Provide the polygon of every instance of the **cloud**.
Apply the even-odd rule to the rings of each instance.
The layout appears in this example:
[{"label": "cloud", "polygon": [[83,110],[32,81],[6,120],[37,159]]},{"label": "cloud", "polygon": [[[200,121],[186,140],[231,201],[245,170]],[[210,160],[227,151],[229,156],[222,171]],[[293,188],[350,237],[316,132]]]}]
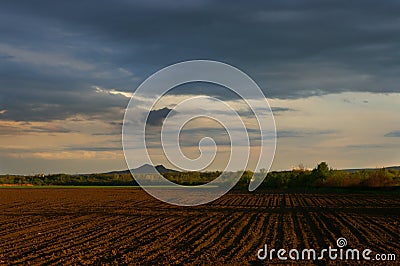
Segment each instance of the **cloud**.
[{"label": "cloud", "polygon": [[346,148],[359,150],[360,149],[381,149],[387,147],[387,145],[377,144],[358,144],[356,145],[347,145]]},{"label": "cloud", "polygon": [[61,126],[49,125],[45,126],[34,126],[24,132],[35,132],[44,133],[42,132],[51,133],[69,133],[73,131],[71,130]]},{"label": "cloud", "polygon": [[[75,3],[55,3],[51,1],[41,1],[41,5],[29,2],[2,1],[0,11],[0,25],[13,25],[13,31],[4,30],[0,44],[0,94],[8,96],[0,98],[0,106],[5,106],[9,113],[6,119],[25,120],[18,109],[30,102],[30,109],[41,108],[48,102],[59,104],[59,108],[48,108],[47,113],[34,111],[26,119],[38,120],[51,119],[85,113],[89,115],[101,113],[101,107],[109,112],[116,102],[107,97],[89,100],[94,85],[114,89],[117,94],[128,95],[149,75],[170,64],[190,59],[211,59],[233,64],[248,73],[260,86],[268,98],[290,99],[348,91],[389,92],[400,92],[400,67],[396,55],[400,45],[400,31],[397,20],[400,9],[400,4],[394,1],[381,5],[373,1],[365,1],[361,12],[357,2],[339,1],[323,4],[318,1],[302,1],[294,4],[290,1],[245,3],[226,1],[215,2],[198,0],[185,4],[185,8],[174,8],[174,2],[116,1],[111,6],[108,2],[86,1],[77,7]],[[118,104],[122,109],[127,101],[121,99]],[[211,90],[203,87],[205,94],[210,94]],[[93,12],[87,13],[88,8]]]},{"label": "cloud", "polygon": [[0,135],[7,136],[13,136],[26,134],[30,134],[53,133],[70,133],[74,131],[60,125],[52,124],[47,124],[27,123],[9,122],[11,121],[1,122],[0,120]]},{"label": "cloud", "polygon": [[147,124],[145,125],[156,126],[162,126],[162,124],[164,120],[170,113],[172,111],[171,115],[174,115],[174,111],[173,110],[166,107],[164,107],[164,108],[156,110],[151,110],[148,115],[147,120]]},{"label": "cloud", "polygon": [[47,92],[41,90],[37,91],[15,92],[10,92],[10,94],[6,94],[9,100],[4,102],[0,97],[0,104],[8,110],[0,115],[0,120],[29,121],[48,121],[65,119],[80,115],[84,116],[88,118],[106,120],[122,120],[124,109],[128,101],[126,97],[120,94],[114,94],[107,92],[100,92],[91,88],[91,89],[82,93],[78,91],[68,91],[64,92],[55,90]]},{"label": "cloud", "polygon": [[93,136],[117,136],[121,135],[121,131],[117,131],[115,132],[111,132],[103,133],[105,132],[95,133],[90,134]]},{"label": "cloud", "polygon": [[279,115],[284,112],[291,112],[296,111],[296,109],[285,107],[271,107],[271,109],[274,115]]},{"label": "cloud", "polygon": [[[87,128],[91,121],[105,122],[85,132],[89,137],[100,138],[119,134],[125,109],[130,97],[139,84],[153,73],[171,64],[192,59],[207,59],[221,61],[238,67],[256,81],[272,104],[272,109],[277,118],[278,135],[293,146],[299,144],[295,139],[310,136],[314,142],[317,134],[332,134],[322,129],[338,127],[341,133],[346,132],[348,139],[332,140],[332,146],[354,144],[354,138],[363,143],[378,143],[365,133],[372,120],[387,132],[386,137],[398,137],[398,131],[390,131],[397,114],[396,100],[381,102],[377,101],[383,93],[400,93],[400,62],[397,57],[400,46],[400,29],[399,25],[400,1],[387,1],[384,6],[373,0],[365,0],[360,10],[360,3],[342,0],[325,2],[312,0],[302,1],[256,1],[252,2],[193,0],[178,4],[173,1],[117,1],[109,2],[92,0],[78,2],[41,0],[39,4],[32,1],[18,1],[4,0],[0,5],[0,122],[34,123],[33,125],[11,124],[0,129],[9,138],[19,134],[34,135],[64,134]],[[239,97],[214,85],[195,83],[172,91],[169,96],[208,95],[233,102]],[[149,124],[159,126],[175,102],[171,101],[151,113]],[[368,98],[330,97],[335,95],[370,91]],[[140,105],[134,119],[141,120],[148,95],[140,95]],[[80,120],[80,127],[70,128],[61,121]],[[238,108],[241,115],[250,115],[247,110]],[[47,127],[46,123],[54,123],[61,127]],[[327,97],[333,102],[315,100]],[[352,128],[364,121],[364,127]],[[367,109],[381,110],[366,114]],[[314,130],[296,129],[320,127]],[[109,147],[102,144],[93,144],[99,147]],[[54,154],[40,154],[49,158]],[[15,169],[19,169],[21,163],[16,163]],[[386,119],[378,119],[383,113]],[[46,143],[43,138],[37,143]]]},{"label": "cloud", "polygon": [[396,130],[398,131],[393,131],[388,133],[383,136],[387,137],[400,137],[400,130]]},{"label": "cloud", "polygon": [[74,151],[88,151],[92,152],[92,151],[96,152],[111,151],[122,151],[122,147],[105,147],[87,146],[70,146],[72,147],[67,147],[63,150]]},{"label": "cloud", "polygon": [[285,107],[271,107],[271,109],[274,113],[277,112],[285,112],[290,111],[294,111],[296,110],[291,108]]},{"label": "cloud", "polygon": [[277,130],[277,138],[297,138],[314,136],[321,135],[325,135],[334,134],[338,132],[335,130],[316,130],[312,131],[306,130]]},{"label": "cloud", "polygon": [[[29,2],[3,1],[0,5],[0,25],[13,25],[13,31],[4,30],[0,44],[0,120],[29,121],[52,121],[81,116],[91,119],[121,121],[128,100],[135,88],[149,75],[170,64],[190,59],[207,59],[218,60],[237,66],[251,76],[260,86],[268,98],[290,99],[348,91],[368,91],[376,93],[400,91],[400,66],[395,56],[399,49],[400,33],[396,23],[400,5],[393,1],[384,6],[370,1],[365,2],[361,13],[358,4],[341,1],[324,5],[316,1],[300,2],[294,5],[287,1],[251,3],[192,1],[183,8],[176,9],[174,3],[116,1],[113,5],[103,2],[85,1],[78,9],[75,4],[66,2],[61,4],[45,0],[40,6]],[[216,85],[195,83],[189,86],[181,86],[171,93],[176,95],[193,94],[210,95],[227,101],[238,97]],[[292,110],[273,107],[273,112],[277,114]],[[94,12],[86,13],[84,8],[89,8]],[[159,123],[160,119],[156,118],[154,123]]]}]

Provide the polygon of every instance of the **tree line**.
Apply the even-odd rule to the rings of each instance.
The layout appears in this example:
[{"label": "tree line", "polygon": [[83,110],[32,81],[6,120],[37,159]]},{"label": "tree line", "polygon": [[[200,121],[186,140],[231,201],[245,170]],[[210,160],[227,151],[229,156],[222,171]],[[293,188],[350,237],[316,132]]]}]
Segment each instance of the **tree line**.
[{"label": "tree line", "polygon": [[[236,186],[238,188],[242,188],[247,187],[254,175],[266,176],[259,188],[265,188],[282,189],[287,188],[330,187],[345,188],[352,187],[356,188],[369,187],[393,187],[400,186],[400,171],[385,168],[370,170],[348,171],[331,169],[326,162],[322,162],[313,169],[309,170],[301,168],[288,171],[274,171],[266,174],[266,170],[256,173],[249,171],[244,171]],[[119,185],[128,186],[134,186],[138,185],[130,173],[105,173],[101,174],[70,175],[66,174],[34,175],[30,176],[14,175],[4,175],[0,176],[0,184],[45,186],[46,185],[57,185],[86,186],[84,185],[113,186]],[[212,172],[172,172],[162,174],[170,181],[178,184],[187,185],[198,185],[210,182],[222,174],[219,170]],[[152,179],[152,174],[140,176],[142,177]]]}]

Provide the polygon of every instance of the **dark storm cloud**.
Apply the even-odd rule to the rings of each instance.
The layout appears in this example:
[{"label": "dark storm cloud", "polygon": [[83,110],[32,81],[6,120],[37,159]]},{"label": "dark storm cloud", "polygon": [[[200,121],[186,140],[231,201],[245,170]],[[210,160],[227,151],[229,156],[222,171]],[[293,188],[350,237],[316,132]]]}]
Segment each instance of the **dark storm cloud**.
[{"label": "dark storm cloud", "polygon": [[20,121],[38,121],[61,120],[80,114],[90,119],[113,120],[122,120],[124,107],[127,103],[128,99],[120,95],[114,95],[97,93],[92,89],[83,92],[59,89],[55,86],[54,90],[45,91],[40,89],[35,91],[28,90],[20,94],[16,91],[5,95],[4,100],[1,104],[0,108],[7,110],[6,112],[0,115],[0,119]]},{"label": "dark storm cloud", "polygon": [[209,82],[201,82],[195,81],[197,82],[191,82],[180,85],[175,87],[168,91],[167,95],[205,95],[221,100],[238,100],[242,98],[240,96],[230,89],[220,85]]},{"label": "dark storm cloud", "polygon": [[175,114],[173,110],[166,107],[164,108],[150,111],[147,118],[147,124],[145,125],[161,127],[165,118],[168,116],[171,111],[173,111],[171,114],[171,115]]},{"label": "dark storm cloud", "polygon": [[269,98],[293,98],[347,91],[400,92],[400,23],[399,19],[400,1],[386,1],[382,3],[374,1],[254,1],[250,2],[226,1],[188,1],[184,4],[173,1],[49,1],[2,1],[0,5],[0,110],[7,110],[0,119],[23,120],[44,120],[61,119],[78,114],[85,114],[96,117],[125,108],[126,99],[104,94],[93,97],[93,85],[123,91],[131,91],[147,76],[167,65],[189,59],[213,59],[235,65],[254,78]]}]

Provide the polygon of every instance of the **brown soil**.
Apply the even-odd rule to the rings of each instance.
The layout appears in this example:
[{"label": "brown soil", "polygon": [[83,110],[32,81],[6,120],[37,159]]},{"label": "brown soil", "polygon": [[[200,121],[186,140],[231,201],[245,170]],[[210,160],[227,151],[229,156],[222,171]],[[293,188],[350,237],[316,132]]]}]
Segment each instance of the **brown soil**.
[{"label": "brown soil", "polygon": [[[397,255],[397,264],[400,259],[400,198],[396,195],[333,194],[287,194],[262,192],[252,193],[233,192],[209,204],[196,207],[179,207],[166,204],[154,199],[140,189],[6,189],[0,189],[0,264],[61,265],[121,264],[150,265],[188,264],[217,265],[254,265],[262,263],[257,257],[257,251],[266,244],[271,248],[299,249],[310,248],[320,250],[329,246],[336,247],[336,238],[345,237],[348,242],[347,248],[370,249],[375,253],[392,253]],[[308,261],[301,264],[343,264],[344,261]],[[263,262],[283,263],[276,259]],[[386,262],[385,265],[396,265],[396,262]]]}]

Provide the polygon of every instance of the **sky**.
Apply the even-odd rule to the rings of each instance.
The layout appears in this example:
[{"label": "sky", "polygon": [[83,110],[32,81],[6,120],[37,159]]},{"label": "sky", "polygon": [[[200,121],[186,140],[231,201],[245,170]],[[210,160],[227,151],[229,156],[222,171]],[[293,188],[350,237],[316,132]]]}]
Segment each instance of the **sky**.
[{"label": "sky", "polygon": [[[400,1],[394,1],[199,1],[88,1],[5,1],[0,2],[0,174],[73,173],[102,172],[127,168],[122,149],[121,136],[124,113],[131,96],[145,79],[162,68],[182,61],[199,59],[220,61],[234,66],[248,74],[261,88],[274,113],[277,132],[277,148],[272,166],[273,170],[289,169],[301,163],[310,169],[323,160],[335,168],[380,167],[400,164],[400,23]],[[193,84],[170,94],[152,113],[152,124],[159,125],[177,102],[191,95],[211,95],[234,105],[236,99],[228,93],[206,84]],[[220,126],[211,121],[186,126],[187,138],[183,132],[184,149],[188,156],[195,156],[198,151],[198,139],[205,134],[214,138],[224,151],[227,143]],[[222,169],[226,160],[223,155],[209,169]],[[172,166],[154,151],[154,162]],[[139,152],[134,165],[141,166],[141,156]],[[213,104],[205,102],[203,107],[213,110]]]}]

